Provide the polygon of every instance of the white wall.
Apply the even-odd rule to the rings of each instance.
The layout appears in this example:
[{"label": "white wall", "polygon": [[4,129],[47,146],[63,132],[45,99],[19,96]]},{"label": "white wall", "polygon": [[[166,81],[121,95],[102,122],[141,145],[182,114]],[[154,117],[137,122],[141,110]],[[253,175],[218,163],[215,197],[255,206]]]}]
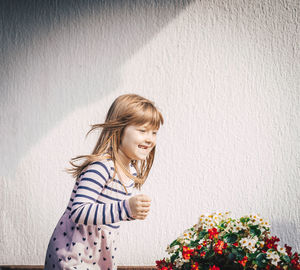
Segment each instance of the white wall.
[{"label": "white wall", "polygon": [[186,228],[196,223],[200,213],[230,210],[236,216],[256,212],[270,220],[272,233],[299,251],[299,226],[300,222],[299,203],[299,107],[300,103],[299,78],[299,1],[291,1],[177,1],[38,1],[1,1],[2,18],[1,22],[0,119],[1,181],[0,264],[43,264],[49,238],[69,199],[73,185],[73,178],[62,171],[73,156],[91,153],[97,137],[96,133],[84,139],[90,124],[102,122],[111,103],[120,94],[133,92],[154,100],[164,115],[165,123],[159,133],[157,156],[152,171],[142,191],[154,199],[148,220],[124,223],[122,229],[119,265],[155,265],[155,260],[163,257],[166,246]]}]

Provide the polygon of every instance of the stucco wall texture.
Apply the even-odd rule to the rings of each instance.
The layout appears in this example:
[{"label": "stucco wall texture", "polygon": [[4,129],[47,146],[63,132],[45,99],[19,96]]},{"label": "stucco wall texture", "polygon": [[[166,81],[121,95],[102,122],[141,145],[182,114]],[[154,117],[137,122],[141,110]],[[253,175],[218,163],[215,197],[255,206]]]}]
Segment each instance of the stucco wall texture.
[{"label": "stucco wall texture", "polygon": [[165,124],[159,132],[156,158],[150,175],[142,191],[152,198],[151,213],[145,221],[125,222],[121,229],[119,265],[155,265],[155,260],[167,255],[164,251],[167,245],[185,229],[196,223],[200,214],[229,210],[235,216],[258,212],[272,224],[271,232],[296,250],[300,251],[299,238],[300,219],[299,206],[299,177],[300,145],[299,108],[300,104],[299,77],[299,1],[228,1],[57,1],[0,1],[1,30],[0,129],[1,135],[0,264],[43,264],[48,241],[57,222],[67,205],[75,181],[62,170],[69,166],[68,161],[74,156],[91,153],[98,135],[97,131],[85,138],[91,124],[103,122],[109,106],[116,97],[124,93],[137,93],[155,101],[165,117]]}]

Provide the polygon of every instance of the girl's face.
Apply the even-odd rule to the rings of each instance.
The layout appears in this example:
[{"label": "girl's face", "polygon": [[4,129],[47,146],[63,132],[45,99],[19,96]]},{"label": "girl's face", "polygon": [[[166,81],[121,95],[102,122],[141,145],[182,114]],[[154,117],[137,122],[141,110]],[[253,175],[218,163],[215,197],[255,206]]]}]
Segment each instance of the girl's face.
[{"label": "girl's face", "polygon": [[125,154],[126,162],[130,163],[130,160],[145,160],[153,148],[156,144],[156,138],[157,130],[148,128],[146,123],[145,125],[140,126],[128,125],[124,130],[121,139],[120,149],[122,153],[120,155]]}]

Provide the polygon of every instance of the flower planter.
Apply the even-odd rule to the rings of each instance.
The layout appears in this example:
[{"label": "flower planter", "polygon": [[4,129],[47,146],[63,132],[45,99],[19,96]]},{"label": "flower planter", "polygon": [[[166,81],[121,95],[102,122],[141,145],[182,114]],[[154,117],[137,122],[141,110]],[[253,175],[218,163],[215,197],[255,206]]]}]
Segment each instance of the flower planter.
[{"label": "flower planter", "polygon": [[163,270],[238,270],[260,270],[264,269],[269,270],[275,269],[290,270],[300,270],[298,252],[292,253],[290,247],[286,245],[282,247],[278,245],[279,238],[270,235],[270,224],[258,215],[249,215],[241,217],[237,219],[230,216],[230,212],[224,213],[215,213],[208,215],[201,215],[198,223],[191,228],[186,230],[165,249],[171,257],[156,261],[157,268]]}]

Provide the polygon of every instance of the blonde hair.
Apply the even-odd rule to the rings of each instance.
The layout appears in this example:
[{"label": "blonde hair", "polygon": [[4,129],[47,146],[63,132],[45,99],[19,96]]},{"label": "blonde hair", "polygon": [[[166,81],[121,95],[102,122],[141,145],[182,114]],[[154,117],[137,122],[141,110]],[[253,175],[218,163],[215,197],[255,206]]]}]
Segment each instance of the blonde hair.
[{"label": "blonde hair", "polygon": [[[102,129],[102,130],[95,147],[90,155],[81,155],[71,159],[72,160],[68,162],[74,167],[70,169],[66,169],[67,172],[73,175],[73,177],[77,179],[86,166],[93,162],[102,160],[109,157],[114,163],[115,170],[111,180],[115,178],[117,171],[116,162],[125,174],[125,175],[134,180],[135,184],[135,187],[140,188],[145,182],[153,163],[155,154],[155,146],[146,159],[138,162],[136,159],[131,161],[137,172],[137,176],[136,177],[130,174],[121,161],[118,151],[120,145],[123,132],[126,126],[131,125],[141,125],[148,124],[148,127],[152,129],[159,129],[164,121],[162,115],[154,105],[152,101],[135,94],[126,94],[118,97],[112,104],[107,114],[105,122],[101,124],[96,124],[92,125],[91,129],[85,136],[96,129]],[[80,159],[86,159],[81,165],[77,165],[72,162]],[[122,183],[126,192],[127,192],[125,185]]]}]

